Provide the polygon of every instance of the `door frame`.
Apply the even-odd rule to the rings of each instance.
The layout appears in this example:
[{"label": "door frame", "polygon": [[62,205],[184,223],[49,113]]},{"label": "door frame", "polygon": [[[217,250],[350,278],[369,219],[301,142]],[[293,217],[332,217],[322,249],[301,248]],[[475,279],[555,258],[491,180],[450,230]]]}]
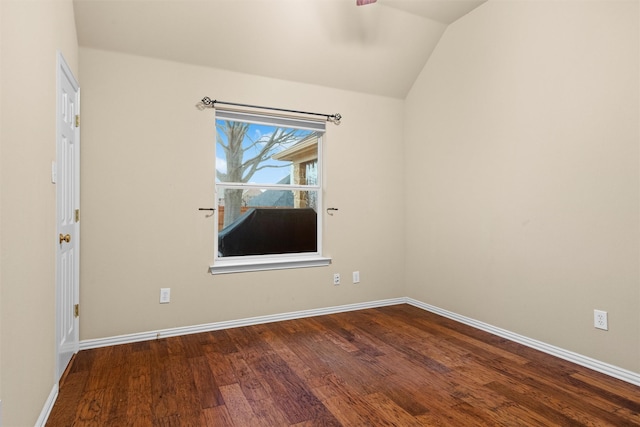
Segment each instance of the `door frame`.
[{"label": "door frame", "polygon": [[[62,330],[62,319],[70,314],[63,312],[62,300],[63,296],[62,284],[60,279],[61,259],[58,238],[61,219],[60,196],[61,187],[58,183],[60,175],[65,172],[57,168],[63,164],[61,157],[62,153],[61,148],[62,144],[60,126],[61,117],[64,113],[62,106],[62,83],[63,79],[69,80],[75,92],[76,115],[80,115],[80,87],[76,79],[61,52],[57,50],[56,69],[56,160],[52,172],[52,181],[56,181],[56,211],[55,215],[56,225],[56,247],[55,264],[56,268],[55,289],[55,376],[56,382],[60,380],[66,368],[62,366],[61,350],[60,345]],[[72,293],[73,305],[79,304],[79,263],[80,233],[79,218],[73,223],[74,257],[74,267]],[[75,126],[74,135],[76,145],[73,177],[74,181],[74,202],[75,209],[80,209],[80,154],[80,133],[79,126]],[[73,348],[73,355],[79,351],[79,317],[73,316],[73,340],[70,344]]]}]

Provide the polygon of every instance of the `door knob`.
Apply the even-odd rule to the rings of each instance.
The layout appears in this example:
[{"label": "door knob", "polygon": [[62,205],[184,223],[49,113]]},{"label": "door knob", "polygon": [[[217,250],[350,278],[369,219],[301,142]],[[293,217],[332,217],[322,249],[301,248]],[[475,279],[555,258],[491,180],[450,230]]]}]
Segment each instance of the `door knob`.
[{"label": "door knob", "polygon": [[63,241],[68,243],[71,241],[71,237],[70,234],[65,234],[67,235],[60,234],[59,237],[59,241],[61,245],[63,242]]}]

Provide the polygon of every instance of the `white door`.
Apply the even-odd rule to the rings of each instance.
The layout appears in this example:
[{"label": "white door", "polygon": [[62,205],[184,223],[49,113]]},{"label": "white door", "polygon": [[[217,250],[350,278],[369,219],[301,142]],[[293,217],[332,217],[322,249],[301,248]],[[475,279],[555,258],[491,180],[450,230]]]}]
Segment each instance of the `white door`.
[{"label": "white door", "polygon": [[57,233],[55,237],[57,250],[56,265],[56,343],[57,359],[56,374],[58,379],[62,376],[72,356],[78,351],[79,341],[77,310],[79,295],[79,144],[79,86],[60,52],[58,54],[57,81],[57,119],[56,164],[53,169],[53,179],[56,184]]}]

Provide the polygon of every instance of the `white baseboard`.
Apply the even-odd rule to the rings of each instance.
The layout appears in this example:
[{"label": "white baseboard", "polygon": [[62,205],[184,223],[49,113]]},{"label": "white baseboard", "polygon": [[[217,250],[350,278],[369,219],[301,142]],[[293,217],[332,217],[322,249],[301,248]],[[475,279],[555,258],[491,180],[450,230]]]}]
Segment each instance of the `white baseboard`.
[{"label": "white baseboard", "polygon": [[56,382],[53,387],[41,412],[40,415],[35,424],[35,427],[44,427],[56,401],[58,394],[59,389],[58,388],[58,383]]},{"label": "white baseboard", "polygon": [[82,350],[115,345],[132,343],[170,337],[239,327],[283,321],[358,310],[406,303],[405,298],[396,298],[383,300],[307,310],[241,319],[190,326],[159,330],[97,339],[85,340],[81,341],[78,349]]},{"label": "white baseboard", "polygon": [[456,321],[507,339],[512,341],[557,357],[624,381],[635,385],[640,386],[640,374],[570,351],[496,327],[492,325],[427,304],[411,298],[405,298],[406,303]]}]

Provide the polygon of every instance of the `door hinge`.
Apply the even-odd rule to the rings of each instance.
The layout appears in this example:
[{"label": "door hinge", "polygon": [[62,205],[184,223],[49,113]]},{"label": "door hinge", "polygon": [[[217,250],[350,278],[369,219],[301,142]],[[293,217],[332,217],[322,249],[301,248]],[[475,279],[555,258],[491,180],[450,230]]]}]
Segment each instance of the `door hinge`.
[{"label": "door hinge", "polygon": [[79,304],[75,304],[74,307],[74,317],[79,317]]},{"label": "door hinge", "polygon": [[75,211],[75,222],[79,222],[80,218],[80,211],[81,210],[77,209]]},{"label": "door hinge", "polygon": [[76,115],[75,118],[75,126],[78,127],[80,126],[80,115]]}]

